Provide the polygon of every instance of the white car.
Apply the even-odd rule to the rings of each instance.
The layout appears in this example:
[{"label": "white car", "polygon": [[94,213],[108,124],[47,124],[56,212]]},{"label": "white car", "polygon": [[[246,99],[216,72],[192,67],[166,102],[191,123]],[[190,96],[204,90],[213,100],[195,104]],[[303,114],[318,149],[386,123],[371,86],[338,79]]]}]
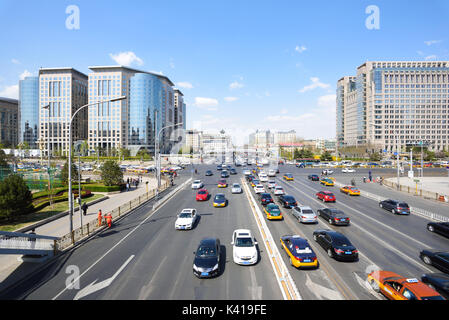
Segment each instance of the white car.
[{"label": "white car", "polygon": [[267,185],[269,189],[271,189],[275,187],[276,186],[276,182],[273,180],[269,180]]},{"label": "white car", "polygon": [[271,177],[275,177],[276,175],[276,170],[272,169],[270,169],[268,173],[268,176]]},{"label": "white car", "polygon": [[260,182],[267,182],[268,180],[268,176],[265,174],[259,174],[259,178]]},{"label": "white car", "polygon": [[304,223],[317,223],[317,216],[311,208],[307,206],[296,206],[298,207],[294,207],[291,213],[297,218],[299,222]]},{"label": "white car", "polygon": [[237,194],[242,193],[242,189],[240,185],[238,183],[234,183],[232,186],[231,193],[233,194]]},{"label": "white car", "polygon": [[201,180],[194,180],[192,183],[192,189],[201,189],[204,185]]},{"label": "white car", "polygon": [[343,168],[342,171],[342,173],[355,173],[356,171],[355,169],[349,168],[345,167],[347,168]]},{"label": "white car", "polygon": [[243,174],[246,176],[251,174],[251,171],[247,169],[243,171]]},{"label": "white car", "polygon": [[323,176],[324,175],[329,175],[333,174],[333,170],[325,169],[322,171]]},{"label": "white car", "polygon": [[265,190],[263,185],[261,184],[257,184],[256,186],[255,184],[254,190],[256,194],[263,193],[265,193]]},{"label": "white car", "polygon": [[274,189],[274,195],[277,196],[284,195],[285,193],[283,187],[279,186],[276,186]]},{"label": "white car", "polygon": [[196,209],[183,209],[181,213],[177,215],[177,219],[175,223],[175,229],[178,230],[188,230],[193,228],[193,226],[197,220],[198,219],[198,215]]},{"label": "white car", "polygon": [[244,229],[238,229],[233,232],[231,245],[233,246],[233,259],[234,263],[241,265],[252,265],[258,262],[258,251],[256,247],[257,243],[253,237],[250,230]]}]

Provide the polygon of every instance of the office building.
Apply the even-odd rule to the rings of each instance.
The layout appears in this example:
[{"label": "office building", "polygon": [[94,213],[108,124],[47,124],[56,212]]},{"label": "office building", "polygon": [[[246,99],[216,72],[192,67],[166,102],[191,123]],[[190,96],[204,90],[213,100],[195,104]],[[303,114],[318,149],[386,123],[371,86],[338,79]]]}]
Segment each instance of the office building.
[{"label": "office building", "polygon": [[441,150],[449,146],[448,118],[449,114],[449,61],[368,61],[357,68],[356,76],[350,76],[342,77],[337,83],[336,128],[337,144],[338,148],[349,146],[365,146],[370,150],[391,153],[402,149],[406,146],[422,143],[429,146],[430,150]]},{"label": "office building", "polygon": [[14,99],[0,97],[0,143],[5,147],[10,147],[15,148],[18,144],[18,121],[19,117],[18,104],[18,100]]},{"label": "office building", "polygon": [[23,80],[19,80],[19,143],[26,143],[32,149],[38,149],[39,147],[38,143],[39,135],[39,77],[27,77]]},{"label": "office building", "polygon": [[[69,128],[71,119],[77,110],[88,102],[87,89],[87,76],[75,69],[71,68],[40,68],[39,73],[39,135],[42,141],[46,141],[43,145],[43,154],[47,156],[49,151],[51,155],[61,156],[68,155],[69,147]],[[85,109],[78,112],[77,116],[73,120],[71,125],[72,133],[72,142],[87,139],[87,110]],[[50,150],[48,150],[48,139],[50,139]]]},{"label": "office building", "polygon": [[274,133],[273,136],[273,142],[275,145],[280,144],[292,144],[296,142],[297,142],[297,135],[295,130],[292,130],[288,131],[279,131]]},{"label": "office building", "polygon": [[182,123],[182,125],[176,128],[181,128],[185,130],[186,128],[186,105],[184,102],[183,96],[182,92],[178,89],[174,89],[174,120],[175,124]]}]

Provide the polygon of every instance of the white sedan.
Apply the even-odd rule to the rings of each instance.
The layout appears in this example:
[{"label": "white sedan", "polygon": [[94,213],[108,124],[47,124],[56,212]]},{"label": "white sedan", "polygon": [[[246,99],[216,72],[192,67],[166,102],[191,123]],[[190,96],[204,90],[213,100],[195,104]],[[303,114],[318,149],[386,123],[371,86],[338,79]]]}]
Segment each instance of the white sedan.
[{"label": "white sedan", "polygon": [[355,173],[356,171],[355,169],[351,168],[343,168],[342,171],[342,173]]},{"label": "white sedan", "polygon": [[274,189],[274,195],[278,196],[286,194],[285,193],[283,187],[279,186],[276,186]]},{"label": "white sedan", "polygon": [[198,218],[198,215],[196,209],[183,209],[181,213],[177,215],[177,219],[175,223],[175,229],[178,230],[185,230],[192,229],[194,225]]},{"label": "white sedan", "polygon": [[236,194],[242,193],[242,189],[240,185],[238,183],[234,183],[232,186],[231,193]]},{"label": "white sedan", "polygon": [[313,209],[307,206],[297,206],[299,207],[294,207],[291,214],[297,218],[299,222],[304,223],[317,223],[317,216],[314,212]]},{"label": "white sedan", "polygon": [[255,193],[257,194],[261,193],[265,193],[265,190],[263,185],[261,184],[257,184],[254,188]]},{"label": "white sedan", "polygon": [[247,169],[243,171],[243,174],[246,176],[251,174],[251,171]]},{"label": "white sedan", "polygon": [[258,259],[258,251],[256,247],[257,243],[253,237],[250,230],[244,229],[236,229],[233,233],[231,245],[233,246],[233,259],[234,263],[241,265],[251,265],[257,263]]},{"label": "white sedan", "polygon": [[201,189],[204,185],[201,180],[194,180],[192,183],[192,189]]}]

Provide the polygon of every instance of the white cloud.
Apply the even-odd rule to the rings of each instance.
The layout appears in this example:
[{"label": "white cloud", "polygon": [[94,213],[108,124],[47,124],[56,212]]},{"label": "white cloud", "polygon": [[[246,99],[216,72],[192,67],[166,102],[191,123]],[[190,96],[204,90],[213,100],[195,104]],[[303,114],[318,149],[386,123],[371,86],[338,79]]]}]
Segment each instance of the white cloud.
[{"label": "white cloud", "polygon": [[321,96],[318,98],[317,105],[321,107],[331,108],[335,108],[336,106],[336,95],[334,94],[329,94],[331,95],[327,95]]},{"label": "white cloud", "polygon": [[431,45],[440,43],[443,41],[441,40],[430,40],[428,41],[424,41],[424,42],[427,46],[431,46]]},{"label": "white cloud", "polygon": [[299,52],[297,53],[302,53],[308,49],[304,46],[302,44],[301,46],[297,46],[295,47],[295,51]]},{"label": "white cloud", "polygon": [[329,88],[330,86],[331,85],[320,82],[319,77],[313,77],[309,79],[313,82],[311,84],[306,86],[299,90],[300,93],[303,93],[308,91],[313,90],[317,88]]},{"label": "white cloud", "polygon": [[20,74],[19,78],[20,80],[24,80],[26,76],[27,77],[32,76],[32,73],[27,70],[26,70],[21,74]]},{"label": "white cloud", "polygon": [[210,111],[214,111],[217,110],[218,104],[218,100],[213,98],[199,97],[195,97],[195,101],[193,105],[201,109],[205,109]]},{"label": "white cloud", "polygon": [[14,58],[10,61],[14,64],[18,64],[17,65],[22,63],[18,60]]},{"label": "white cloud", "polygon": [[237,100],[240,98],[236,97],[225,97],[224,100],[228,102],[232,102]]},{"label": "white cloud", "polygon": [[12,86],[8,86],[4,87],[4,89],[0,91],[0,96],[3,97],[14,99],[18,99],[19,95],[19,85],[10,85]]},{"label": "white cloud", "polygon": [[233,82],[229,85],[230,89],[239,89],[244,87],[244,85],[243,84],[238,82],[239,81],[235,81]]},{"label": "white cloud", "polygon": [[437,60],[438,57],[435,55],[431,55],[427,56],[424,58],[426,61],[433,60]]},{"label": "white cloud", "polygon": [[177,86],[181,88],[187,89],[191,89],[194,88],[192,84],[189,82],[179,82],[175,84],[177,85]]},{"label": "white cloud", "polygon": [[143,61],[141,58],[137,57],[135,53],[130,51],[127,52],[121,52],[117,54],[109,54],[109,55],[113,61],[114,60],[117,64],[125,66],[130,66],[134,64],[141,65],[143,65]]}]

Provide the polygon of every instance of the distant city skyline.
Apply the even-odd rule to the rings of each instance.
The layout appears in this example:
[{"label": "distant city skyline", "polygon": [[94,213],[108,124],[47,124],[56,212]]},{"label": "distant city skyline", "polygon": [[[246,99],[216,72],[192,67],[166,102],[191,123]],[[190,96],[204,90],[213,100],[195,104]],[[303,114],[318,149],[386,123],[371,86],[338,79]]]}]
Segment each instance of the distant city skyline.
[{"label": "distant city skyline", "polygon": [[215,132],[224,129],[238,146],[247,143],[248,135],[258,129],[277,131],[293,130],[306,139],[335,139],[336,117],[336,82],[344,75],[353,73],[354,67],[367,61],[398,60],[449,60],[447,32],[449,28],[449,1],[376,1],[375,6],[379,9],[378,28],[368,28],[370,14],[365,11],[372,3],[365,1],[276,2],[262,1],[254,2],[248,1],[140,2],[136,5],[98,1],[92,2],[81,0],[74,4],[79,10],[79,26],[69,29],[67,23],[70,16],[65,10],[73,3],[62,1],[39,2],[0,0],[0,32],[4,40],[0,57],[0,96],[18,99],[19,81],[30,75],[37,76],[39,68],[72,67],[88,75],[90,65],[124,65],[167,75],[183,93],[187,112],[187,128]]}]

